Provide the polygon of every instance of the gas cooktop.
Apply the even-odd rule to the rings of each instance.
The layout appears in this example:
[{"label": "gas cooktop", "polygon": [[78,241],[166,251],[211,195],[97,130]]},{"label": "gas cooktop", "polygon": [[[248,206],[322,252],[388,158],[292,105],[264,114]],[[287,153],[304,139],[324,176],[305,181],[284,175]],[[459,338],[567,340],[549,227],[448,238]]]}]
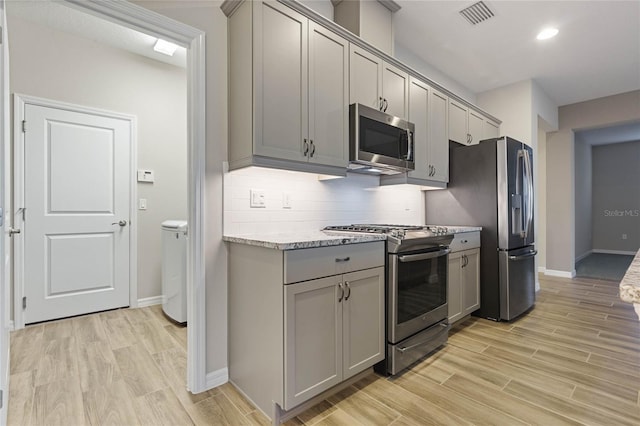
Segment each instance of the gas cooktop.
[{"label": "gas cooktop", "polygon": [[324,228],[325,231],[342,232],[352,232],[386,234],[390,252],[402,251],[415,248],[417,246],[429,247],[448,246],[453,238],[453,234],[447,227],[439,226],[406,225],[386,224],[351,224],[353,225],[329,226]]}]

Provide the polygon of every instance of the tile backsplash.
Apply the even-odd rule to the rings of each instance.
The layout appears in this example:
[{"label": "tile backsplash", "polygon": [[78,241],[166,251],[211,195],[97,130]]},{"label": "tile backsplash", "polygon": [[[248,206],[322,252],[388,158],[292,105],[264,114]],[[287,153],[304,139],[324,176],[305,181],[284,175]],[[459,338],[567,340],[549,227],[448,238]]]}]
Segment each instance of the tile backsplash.
[{"label": "tile backsplash", "polygon": [[[252,167],[228,172],[224,176],[224,234],[249,234],[257,232],[276,233],[320,229],[328,225],[335,225],[357,223],[379,223],[424,224],[425,217],[423,192],[418,187],[410,185],[379,186],[379,177],[349,173],[347,177],[321,180],[319,176],[314,174]],[[257,208],[250,207],[250,190],[260,190],[264,192],[265,206]],[[289,200],[290,208],[285,208],[285,197]]]}]

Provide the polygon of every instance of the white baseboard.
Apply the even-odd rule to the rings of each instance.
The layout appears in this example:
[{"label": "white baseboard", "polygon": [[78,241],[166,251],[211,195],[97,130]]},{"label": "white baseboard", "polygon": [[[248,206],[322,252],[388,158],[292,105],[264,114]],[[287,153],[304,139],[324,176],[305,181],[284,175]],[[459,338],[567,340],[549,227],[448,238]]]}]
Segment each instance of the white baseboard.
[{"label": "white baseboard", "polygon": [[211,372],[206,375],[205,384],[205,390],[208,390],[217,387],[226,383],[229,382],[228,369],[227,367]]},{"label": "white baseboard", "polygon": [[536,279],[535,286],[535,292],[537,293],[539,292],[541,288],[540,286],[540,282],[537,280]]},{"label": "white baseboard", "polygon": [[10,332],[15,330],[14,321],[12,320],[10,320],[7,327]]},{"label": "white baseboard", "polygon": [[146,298],[138,299],[137,303],[139,308],[151,306],[161,304],[163,303],[163,296],[157,296],[153,297],[150,297]]},{"label": "white baseboard", "polygon": [[597,249],[593,249],[592,252],[595,253],[609,254],[628,255],[634,255],[638,252],[634,251],[621,251],[615,250]]},{"label": "white baseboard", "polygon": [[576,274],[575,270],[569,271],[571,272],[567,271],[554,270],[546,269],[544,273],[545,275],[550,276],[566,278],[574,278]]},{"label": "white baseboard", "polygon": [[588,251],[577,257],[576,256],[575,262],[577,262],[583,259],[588,256],[594,252],[593,250],[590,250]]},{"label": "white baseboard", "polygon": [[541,273],[543,273],[544,274],[546,270],[546,267],[542,266],[539,266],[538,268],[538,272]]}]

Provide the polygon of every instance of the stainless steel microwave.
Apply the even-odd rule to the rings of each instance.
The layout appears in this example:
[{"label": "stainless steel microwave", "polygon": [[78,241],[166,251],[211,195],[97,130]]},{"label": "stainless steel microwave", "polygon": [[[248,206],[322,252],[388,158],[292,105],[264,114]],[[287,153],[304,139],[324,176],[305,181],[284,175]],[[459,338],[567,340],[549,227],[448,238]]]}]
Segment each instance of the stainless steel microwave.
[{"label": "stainless steel microwave", "polygon": [[392,116],[376,109],[355,103],[349,106],[350,118],[349,124],[350,130],[350,170],[360,172],[376,174],[395,174],[409,171],[415,169],[414,156],[414,134],[415,128],[414,124],[400,118]]}]

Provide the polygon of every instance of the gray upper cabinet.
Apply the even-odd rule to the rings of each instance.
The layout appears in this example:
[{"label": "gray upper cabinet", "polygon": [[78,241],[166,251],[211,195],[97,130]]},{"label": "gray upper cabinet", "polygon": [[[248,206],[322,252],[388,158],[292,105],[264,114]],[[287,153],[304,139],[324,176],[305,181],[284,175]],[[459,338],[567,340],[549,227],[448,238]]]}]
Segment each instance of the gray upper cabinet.
[{"label": "gray upper cabinet", "polygon": [[348,42],[338,35],[311,21],[306,17],[281,3],[270,1],[243,2],[229,18],[229,106],[229,161],[230,169],[252,165],[283,166],[277,162],[284,159],[292,169],[307,170],[304,163],[308,163],[345,168],[348,162]]},{"label": "gray upper cabinet", "polygon": [[309,26],[309,136],[310,143],[309,162],[345,167],[348,161],[348,145],[349,125],[348,121],[349,89],[348,65],[349,57],[349,43],[341,37],[319,25],[310,21]]},{"label": "gray upper cabinet", "polygon": [[[306,160],[308,153],[308,73],[307,47],[308,19],[292,10],[278,3],[264,2],[254,2],[254,39],[255,127],[254,154],[269,157],[293,160]],[[304,143],[307,139],[306,154]]]},{"label": "gray upper cabinet", "polygon": [[[448,180],[448,140],[469,144],[499,135],[499,124],[440,86],[384,53],[333,22],[318,15],[299,2],[268,0],[225,0],[220,7],[228,17],[228,157],[230,170],[251,166],[259,166],[345,176],[349,159],[349,104],[359,103],[410,121],[416,125],[416,143],[424,148],[415,150],[418,163],[415,172],[398,177],[383,176],[381,184],[413,183],[445,187]],[[424,83],[422,88],[410,86],[413,78]],[[416,99],[411,101],[411,90]]]},{"label": "gray upper cabinet", "polygon": [[482,140],[494,137],[498,137],[499,131],[499,125],[495,122],[476,110],[454,99],[449,99],[449,139],[456,142],[467,145],[477,144]]},{"label": "gray upper cabinet", "polygon": [[349,102],[362,104],[385,112],[392,115],[406,119],[408,115],[408,103],[409,77],[407,73],[366,50],[351,44],[350,53],[350,95]]},{"label": "gray upper cabinet", "polygon": [[426,83],[410,76],[409,91],[409,119],[415,126],[415,170],[408,174],[413,178],[439,182],[448,182],[448,157],[447,118],[448,99],[446,95],[434,89]]}]

